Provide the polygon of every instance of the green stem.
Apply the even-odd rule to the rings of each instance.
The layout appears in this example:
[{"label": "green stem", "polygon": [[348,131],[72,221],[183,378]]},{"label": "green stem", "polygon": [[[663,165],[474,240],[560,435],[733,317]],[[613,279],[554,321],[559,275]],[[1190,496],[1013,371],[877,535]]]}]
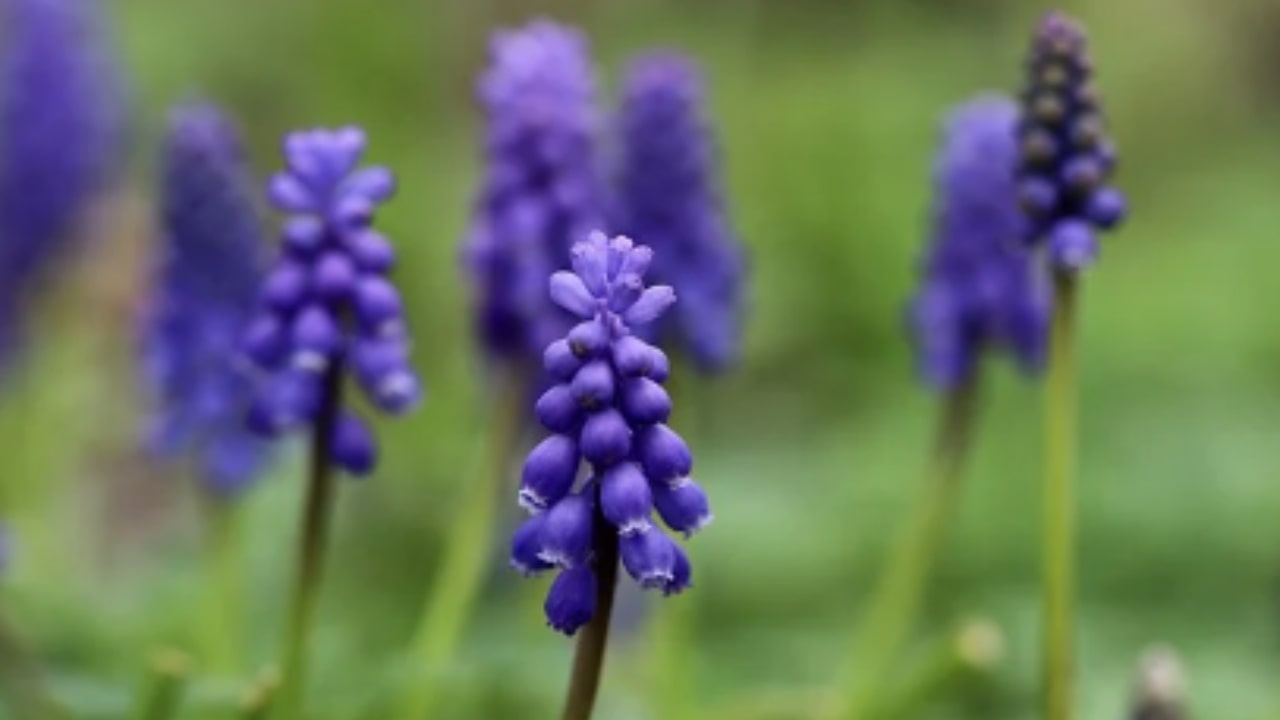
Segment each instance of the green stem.
[{"label": "green stem", "polygon": [[424,602],[409,659],[411,664],[409,681],[405,684],[398,717],[402,720],[420,720],[429,716],[442,688],[442,667],[455,652],[481,588],[487,563],[492,553],[492,542],[500,497],[505,496],[510,466],[519,441],[527,386],[521,373],[508,371],[502,374],[493,399],[493,413],[487,436],[470,482],[463,486],[464,493],[447,538],[441,565]]},{"label": "green stem", "polygon": [[243,640],[243,600],[241,580],[241,542],[237,503],[210,495],[203,498],[207,532],[206,542],[207,580],[212,587],[205,597],[203,628],[204,663],[211,671],[232,674],[239,668],[240,645]]},{"label": "green stem", "polygon": [[916,619],[928,576],[958,491],[962,467],[969,448],[977,395],[977,377],[971,377],[948,393],[944,400],[931,460],[924,483],[919,486],[908,516],[899,528],[886,565],[857,628],[848,685],[848,701],[843,715],[851,720],[861,720],[873,714],[879,701],[877,697],[901,648]]},{"label": "green stem", "polygon": [[1000,628],[987,620],[971,620],[962,625],[956,632],[939,641],[925,654],[924,659],[906,671],[904,681],[896,684],[892,693],[876,710],[877,717],[887,720],[896,720],[919,716],[927,705],[966,682],[991,672],[1002,657],[1004,641]]},{"label": "green stem", "polygon": [[151,660],[147,677],[144,682],[139,698],[139,703],[134,715],[135,720],[169,720],[176,717],[186,686],[190,670],[190,661],[184,654],[171,650],[165,650],[155,654]]},{"label": "green stem", "polygon": [[1075,275],[1058,272],[1054,277],[1055,294],[1050,335],[1050,352],[1047,383],[1044,515],[1043,577],[1044,607],[1044,680],[1045,720],[1069,720],[1073,717],[1074,647],[1073,609],[1075,589],[1075,470],[1077,447],[1077,373],[1074,343],[1077,293]]},{"label": "green stem", "polygon": [[341,368],[335,363],[327,371],[323,382],[322,403],[316,419],[313,435],[310,474],[303,511],[296,577],[290,604],[290,612],[282,662],[282,683],[278,706],[278,720],[302,720],[310,636],[319,597],[330,522],[336,491],[335,475],[332,469],[331,440],[340,405]]},{"label": "green stem", "polygon": [[597,575],[597,591],[595,612],[592,618],[582,631],[578,641],[562,720],[590,720],[597,695],[604,662],[617,582],[619,558],[618,537],[613,527],[609,525],[597,509],[595,528],[595,568]]},{"label": "green stem", "polygon": [[13,716],[38,720],[62,720],[67,716],[65,711],[48,693],[38,660],[34,657],[15,626],[4,616],[0,616],[0,689]]},{"label": "green stem", "polygon": [[279,682],[279,678],[275,672],[267,672],[254,681],[242,700],[239,715],[240,720],[265,720],[269,719]]}]

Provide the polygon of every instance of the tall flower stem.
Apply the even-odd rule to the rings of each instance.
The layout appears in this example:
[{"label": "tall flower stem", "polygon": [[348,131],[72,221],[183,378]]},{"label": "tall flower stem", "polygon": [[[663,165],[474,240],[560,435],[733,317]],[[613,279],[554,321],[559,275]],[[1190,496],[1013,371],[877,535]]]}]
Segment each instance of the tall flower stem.
[{"label": "tall flower stem", "polygon": [[858,626],[850,671],[848,702],[843,715],[851,720],[861,720],[874,714],[888,673],[916,619],[927,580],[958,492],[963,465],[971,443],[971,434],[977,402],[978,379],[972,375],[944,397],[931,459],[924,482],[920,485],[908,515],[900,526],[885,567]]},{"label": "tall flower stem", "polygon": [[341,369],[336,362],[327,369],[323,384],[322,405],[316,417],[312,446],[310,475],[305,499],[295,581],[290,604],[290,612],[282,662],[282,681],[277,717],[281,720],[301,720],[307,668],[309,641],[319,597],[330,522],[336,491],[335,475],[332,468],[331,442],[340,406]]},{"label": "tall flower stem", "polygon": [[207,581],[211,586],[210,592],[206,593],[203,622],[204,664],[214,672],[231,673],[237,671],[244,629],[242,622],[243,614],[240,526],[236,504],[232,501],[211,495],[202,498],[206,522],[206,545]]},{"label": "tall flower stem", "polygon": [[441,689],[442,667],[454,653],[476,602],[492,552],[499,497],[505,497],[510,468],[520,438],[521,420],[527,395],[524,373],[508,370],[501,373],[495,385],[488,433],[482,446],[470,482],[466,483],[446,544],[440,567],[425,600],[408,660],[411,664],[398,717],[402,720],[421,720],[428,717]]},{"label": "tall flower stem", "polygon": [[177,717],[190,671],[190,662],[186,656],[174,650],[165,650],[159,652],[151,659],[147,676],[144,682],[134,716],[135,720],[171,720]]},{"label": "tall flower stem", "polygon": [[1054,299],[1047,384],[1046,421],[1043,564],[1044,622],[1044,694],[1046,720],[1069,720],[1073,714],[1074,667],[1075,529],[1075,483],[1077,444],[1077,370],[1075,352],[1077,281],[1073,274],[1059,271],[1054,274]]},{"label": "tall flower stem", "polygon": [[587,720],[591,718],[597,695],[604,662],[616,590],[619,560],[619,542],[616,529],[608,523],[600,512],[597,501],[593,560],[597,578],[595,610],[591,620],[582,630],[578,640],[562,720]]}]

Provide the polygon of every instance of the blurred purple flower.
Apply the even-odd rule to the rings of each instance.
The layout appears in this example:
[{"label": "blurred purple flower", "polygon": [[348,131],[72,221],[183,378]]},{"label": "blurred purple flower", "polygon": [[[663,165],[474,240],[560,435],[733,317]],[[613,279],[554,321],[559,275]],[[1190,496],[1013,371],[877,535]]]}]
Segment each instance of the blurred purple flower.
[{"label": "blurred purple flower", "polygon": [[995,95],[980,97],[957,108],[947,117],[940,151],[934,169],[935,201],[932,235],[925,260],[923,283],[910,308],[920,373],[931,386],[947,389],[969,380],[983,351],[992,346],[1004,346],[1027,371],[1037,371],[1043,362],[1049,306],[1047,286],[1031,251],[1019,241],[1024,223],[1017,204],[1015,169],[1017,161],[1017,107],[1011,100]]},{"label": "blurred purple flower", "polygon": [[487,352],[494,358],[533,365],[542,348],[565,330],[566,316],[546,298],[545,282],[550,273],[564,267],[563,260],[572,244],[601,224],[601,189],[595,154],[598,120],[595,102],[595,80],[587,41],[578,31],[547,21],[538,21],[518,30],[497,32],[490,43],[490,64],[478,83],[478,99],[486,114],[485,169],[464,251],[474,284],[477,333]]},{"label": "blurred purple flower", "polygon": [[[512,566],[528,575],[559,567],[560,574],[549,593],[545,608],[550,626],[572,636],[594,613],[600,559],[596,552],[599,532],[617,533],[622,565],[640,586],[674,595],[690,586],[691,566],[682,549],[652,520],[655,509],[670,530],[691,535],[712,520],[705,492],[689,478],[693,457],[683,439],[665,424],[672,404],[661,384],[666,377],[667,361],[662,351],[631,334],[656,320],[676,302],[670,286],[645,287],[643,279],[654,254],[624,237],[611,239],[597,233],[573,247],[572,270],[553,273],[549,292],[554,301],[580,321],[564,338],[551,344],[545,356],[548,373],[556,383],[537,402],[537,415],[552,434],[535,447],[524,464],[519,503],[534,516],[516,531],[512,545]],[[579,483],[579,469],[584,460],[590,466],[589,479]]]},{"label": "blurred purple flower", "polygon": [[1115,150],[1106,133],[1099,95],[1092,83],[1093,65],[1087,51],[1085,32],[1076,22],[1058,12],[1044,16],[1032,44],[1028,83],[1023,95],[1023,113],[1020,127],[1021,157],[1018,195],[1029,222],[1026,235],[1033,243],[1046,245],[1052,265],[1059,270],[1076,271],[1091,265],[1099,252],[1096,230],[1114,228],[1124,219],[1126,202],[1121,192],[1107,184],[1117,163]]},{"label": "blurred purple flower", "polygon": [[13,350],[25,300],[73,242],[75,221],[95,192],[103,187],[114,162],[119,160],[124,121],[123,104],[114,56],[107,49],[97,2],[90,0],[0,0],[0,365]]},{"label": "blurred purple flower", "polygon": [[242,422],[251,397],[251,382],[228,348],[234,347],[252,310],[262,274],[265,244],[260,222],[252,201],[250,180],[235,128],[213,106],[191,103],[171,113],[160,187],[162,243],[144,330],[144,356],[147,380],[157,394],[158,406],[151,430],[151,447],[162,454],[193,453],[201,480],[215,493],[231,495],[246,487],[259,474],[266,459],[266,443],[249,432]]},{"label": "blurred purple flower", "polygon": [[[384,167],[356,168],[367,143],[362,129],[349,127],[336,130],[320,129],[289,134],[283,146],[288,168],[271,179],[269,196],[276,207],[291,214],[283,229],[283,252],[261,286],[256,314],[248,325],[242,345],[246,356],[265,375],[250,415],[252,428],[270,436],[315,423],[326,399],[325,379],[331,369],[350,372],[377,409],[397,415],[414,407],[422,395],[419,380],[409,362],[409,344],[400,295],[387,276],[395,260],[389,241],[371,227],[376,207],[395,193],[394,176]],[[349,411],[337,419],[329,442],[336,465],[357,476],[371,471],[377,458],[373,434],[363,420]]]},{"label": "blurred purple flower", "polygon": [[655,250],[654,280],[674,286],[682,300],[664,331],[686,349],[701,369],[714,372],[733,363],[739,353],[745,265],[742,248],[730,229],[720,189],[717,150],[711,128],[705,116],[702,79],[692,61],[676,53],[652,53],[630,63],[620,114],[621,162],[617,208],[618,230],[643,239]]}]

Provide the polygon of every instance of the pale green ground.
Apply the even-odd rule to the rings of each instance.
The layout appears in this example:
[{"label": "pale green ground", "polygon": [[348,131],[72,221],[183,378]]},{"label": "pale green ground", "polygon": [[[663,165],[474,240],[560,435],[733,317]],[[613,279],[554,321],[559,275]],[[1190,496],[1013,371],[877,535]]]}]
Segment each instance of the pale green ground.
[{"label": "pale green ground", "polygon": [[[900,321],[926,216],[928,160],[939,113],[977,89],[1017,87],[1025,35],[1041,6],[1022,2],[700,2],[582,1],[610,84],[626,54],[649,45],[680,46],[707,62],[724,142],[736,221],[752,250],[754,296],[746,362],[738,374],[699,394],[698,473],[713,496],[718,522],[691,544],[698,571],[697,700],[709,709],[774,689],[818,687],[834,677],[854,616],[924,459],[933,402],[913,381]],[[1090,26],[1134,215],[1087,280],[1083,333],[1081,719],[1120,718],[1136,657],[1156,640],[1179,648],[1189,668],[1198,718],[1254,720],[1280,716],[1280,464],[1280,284],[1280,132],[1268,0],[1093,0],[1070,5]],[[164,106],[194,90],[216,97],[241,117],[262,172],[275,167],[274,144],[282,130],[311,123],[361,122],[370,130],[372,159],[393,164],[403,184],[383,223],[405,255],[399,277],[410,300],[420,367],[433,394],[412,420],[385,425],[386,459],[378,478],[345,488],[318,644],[316,720],[376,719],[436,553],[478,428],[478,362],[470,344],[457,248],[477,170],[469,84],[482,55],[487,16],[519,19],[539,3],[318,0],[124,0],[115,15],[140,106],[137,150],[151,157]],[[15,458],[17,560],[6,589],[12,613],[57,667],[59,689],[91,718],[120,717],[150,646],[189,641],[199,578],[197,526],[176,481],[145,470],[129,445],[138,407],[128,385],[129,330],[85,323],[64,309],[46,327],[33,370],[0,413],[10,429],[20,415],[27,429],[0,434],[0,457]],[[981,443],[929,601],[921,645],[972,614],[992,617],[1008,633],[1009,658],[967,705],[936,705],[936,718],[1032,719],[1038,666],[1039,401],[1034,386],[994,368]],[[494,578],[450,677],[452,718],[552,717],[571,645],[538,625],[530,595],[495,559]],[[300,484],[296,458],[248,499],[254,667],[274,653]],[[662,702],[646,699],[642,633],[624,636],[604,687],[602,718],[661,718]],[[103,249],[91,274],[128,277],[135,253]],[[202,681],[199,696],[234,695],[233,682]],[[146,160],[133,173],[144,191]]]}]

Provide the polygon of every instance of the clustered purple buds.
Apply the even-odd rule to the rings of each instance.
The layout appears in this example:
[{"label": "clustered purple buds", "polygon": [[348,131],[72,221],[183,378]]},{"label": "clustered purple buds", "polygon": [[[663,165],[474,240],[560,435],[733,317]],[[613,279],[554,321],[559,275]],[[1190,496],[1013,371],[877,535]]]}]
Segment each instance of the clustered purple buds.
[{"label": "clustered purple buds", "polygon": [[971,378],[982,354],[988,347],[1002,347],[1011,353],[1026,371],[1037,371],[1043,364],[1050,302],[1046,278],[1031,249],[1019,241],[1026,222],[1018,207],[1014,169],[1018,159],[1017,128],[1018,108],[1012,101],[1000,96],[983,96],[964,104],[947,116],[941,147],[934,168],[935,203],[931,237],[923,265],[924,279],[910,307],[910,320],[917,350],[919,373],[928,384],[941,389],[952,389]]},{"label": "clustered purple buds", "polygon": [[1060,271],[1077,271],[1091,265],[1098,253],[1097,231],[1113,228],[1123,220],[1126,202],[1122,193],[1108,184],[1116,165],[1116,152],[1106,132],[1100,98],[1092,81],[1093,63],[1087,51],[1085,32],[1076,22],[1059,13],[1050,13],[1043,19],[1034,39],[1028,66],[1029,76],[1023,95],[1023,112],[1019,133],[1021,149],[1019,200],[1028,219],[1027,236],[1033,243],[1046,243],[1052,266]]},{"label": "clustered purple buds", "polygon": [[586,39],[576,31],[548,21],[538,21],[518,30],[497,32],[490,45],[490,65],[479,81],[478,96],[486,115],[485,170],[464,252],[474,282],[477,333],[490,357],[534,366],[543,347],[566,329],[568,318],[546,298],[545,283],[550,273],[560,268],[573,240],[602,225],[601,187],[595,154],[598,114],[595,102],[596,84]]},{"label": "clustered purple buds", "polygon": [[631,63],[623,93],[620,115],[620,163],[616,219],[618,230],[643,240],[655,250],[654,280],[673,286],[682,300],[661,332],[663,339],[680,344],[703,371],[723,370],[737,359],[740,344],[745,265],[742,249],[730,228],[720,188],[717,147],[705,115],[703,81],[693,61],[679,54],[666,52],[643,55]]},{"label": "clustered purple buds", "polygon": [[[256,315],[250,323],[243,342],[244,354],[267,376],[249,418],[254,429],[272,435],[314,423],[331,391],[326,380],[349,370],[375,407],[392,414],[405,413],[418,402],[422,388],[409,360],[409,344],[400,295],[387,276],[395,260],[391,243],[371,226],[375,209],[395,192],[392,173],[384,167],[356,168],[367,142],[361,129],[349,127],[336,130],[315,130],[293,133],[286,138],[284,149],[288,169],[272,178],[268,195],[275,206],[291,215],[283,228],[283,253],[262,284]],[[329,442],[335,464],[356,476],[370,472],[376,460],[373,435],[364,420],[346,410],[336,421]]]},{"label": "clustered purple buds", "polygon": [[[563,338],[548,345],[544,355],[545,370],[554,384],[536,401],[536,415],[551,434],[531,450],[523,469],[518,502],[533,515],[514,533],[511,563],[525,574],[559,569],[544,606],[550,626],[571,635],[593,617],[599,571],[595,550],[601,532],[617,533],[622,566],[640,586],[674,595],[690,586],[692,568],[684,551],[653,521],[654,510],[670,530],[692,536],[712,519],[706,495],[690,477],[693,460],[685,441],[667,425],[672,403],[663,385],[670,369],[665,353],[636,336],[633,332],[659,319],[676,301],[670,286],[646,287],[643,280],[654,253],[624,237],[609,239],[599,232],[572,248],[572,271],[555,272],[550,279],[550,297],[580,321]],[[579,476],[584,460],[588,467],[585,478]]]},{"label": "clustered purple buds", "polygon": [[15,350],[16,333],[25,300],[48,275],[76,238],[75,221],[104,184],[119,158],[124,122],[124,107],[115,57],[108,49],[96,3],[88,0],[0,0],[0,362]]},{"label": "clustered purple buds", "polygon": [[188,454],[194,457],[197,473],[210,491],[228,496],[241,490],[259,475],[267,457],[267,442],[249,432],[243,420],[252,396],[252,382],[228,348],[236,345],[244,325],[252,313],[263,269],[265,245],[260,221],[252,200],[248,172],[235,129],[212,105],[190,104],[173,111],[164,152],[161,185],[161,246],[143,332],[143,356],[147,379],[156,394],[157,406],[150,435],[152,449],[165,455]]}]

